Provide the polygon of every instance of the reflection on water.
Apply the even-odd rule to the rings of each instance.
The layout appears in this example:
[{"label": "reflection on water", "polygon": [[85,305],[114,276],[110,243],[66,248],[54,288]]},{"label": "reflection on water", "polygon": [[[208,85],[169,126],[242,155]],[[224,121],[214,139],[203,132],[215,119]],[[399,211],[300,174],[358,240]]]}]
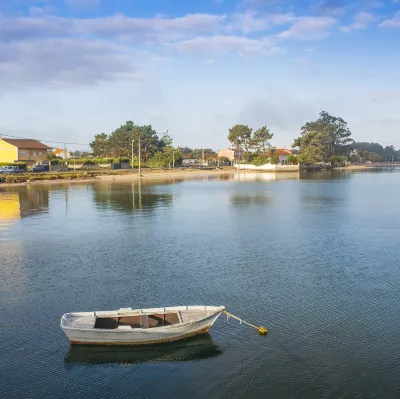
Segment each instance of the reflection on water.
[{"label": "reflection on water", "polygon": [[160,206],[169,206],[173,200],[173,194],[159,192],[159,190],[153,190],[151,185],[144,185],[140,182],[129,185],[117,183],[112,183],[108,185],[93,185],[94,200],[97,207],[104,209],[105,208],[118,210],[118,211],[130,213],[137,210],[151,210]]},{"label": "reflection on water", "polygon": [[309,172],[305,171],[300,173],[300,180],[319,180],[323,181],[330,180],[340,180],[349,179],[353,177],[353,173],[348,173],[347,171],[335,170],[328,170],[324,171],[317,171]]},{"label": "reflection on water", "polygon": [[231,178],[236,181],[264,181],[287,180],[294,180],[292,179],[298,180],[300,175],[298,172],[283,173],[267,172],[255,172],[242,171],[235,173]]},{"label": "reflection on water", "polygon": [[245,207],[255,205],[266,205],[271,201],[271,197],[263,195],[252,195],[254,196],[246,195],[234,195],[230,197],[230,199],[231,204],[235,207]]},{"label": "reflection on water", "polygon": [[174,362],[189,361],[212,358],[219,355],[223,352],[213,341],[209,334],[202,334],[202,335],[181,341],[164,344],[131,347],[133,346],[101,346],[79,345],[70,345],[69,349],[64,359],[66,364],[73,364],[94,365],[108,363],[116,363],[122,365],[149,362]]},{"label": "reflection on water", "polygon": [[48,212],[49,204],[49,190],[38,187],[26,186],[28,187],[23,187],[11,188],[4,191],[0,191],[0,230],[5,230],[22,218],[46,212]]}]

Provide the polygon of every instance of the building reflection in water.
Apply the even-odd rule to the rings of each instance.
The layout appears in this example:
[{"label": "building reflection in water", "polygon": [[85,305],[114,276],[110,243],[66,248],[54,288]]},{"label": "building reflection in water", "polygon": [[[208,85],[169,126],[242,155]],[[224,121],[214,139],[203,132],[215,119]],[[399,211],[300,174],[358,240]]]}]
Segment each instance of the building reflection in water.
[{"label": "building reflection in water", "polygon": [[6,188],[8,189],[0,192],[0,230],[4,230],[23,218],[47,212],[49,207],[49,188],[39,187],[27,186],[25,187],[20,187]]},{"label": "building reflection in water", "polygon": [[174,197],[167,189],[163,190],[160,185],[170,185],[171,181],[144,184],[141,181],[129,184],[116,182],[110,183],[103,183],[93,185],[94,200],[97,207],[101,208],[112,209],[122,212],[131,213],[140,210],[150,211],[154,209],[171,205]]},{"label": "building reflection in water", "polygon": [[283,172],[279,173],[269,172],[257,172],[242,171],[236,172],[233,176],[233,180],[238,181],[264,181],[287,180],[298,180],[300,177],[300,173],[296,172]]}]

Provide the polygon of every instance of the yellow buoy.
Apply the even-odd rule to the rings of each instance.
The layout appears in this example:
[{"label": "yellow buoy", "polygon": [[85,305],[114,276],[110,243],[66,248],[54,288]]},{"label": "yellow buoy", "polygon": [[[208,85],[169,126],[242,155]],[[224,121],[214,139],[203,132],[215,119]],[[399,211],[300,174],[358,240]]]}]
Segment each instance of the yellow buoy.
[{"label": "yellow buoy", "polygon": [[263,335],[266,335],[268,333],[268,329],[264,327],[260,326],[258,329],[258,332]]}]

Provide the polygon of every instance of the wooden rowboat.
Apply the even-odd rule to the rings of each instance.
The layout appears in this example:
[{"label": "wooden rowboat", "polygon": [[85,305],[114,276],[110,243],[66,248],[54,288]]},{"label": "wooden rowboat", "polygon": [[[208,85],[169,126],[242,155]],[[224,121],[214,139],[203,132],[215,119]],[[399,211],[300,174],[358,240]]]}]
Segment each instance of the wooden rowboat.
[{"label": "wooden rowboat", "polygon": [[123,308],[113,311],[79,312],[67,313],[62,316],[60,325],[66,335],[73,344],[121,345],[139,345],[172,342],[207,332],[225,309],[225,306],[179,306],[173,307],[142,309]]}]

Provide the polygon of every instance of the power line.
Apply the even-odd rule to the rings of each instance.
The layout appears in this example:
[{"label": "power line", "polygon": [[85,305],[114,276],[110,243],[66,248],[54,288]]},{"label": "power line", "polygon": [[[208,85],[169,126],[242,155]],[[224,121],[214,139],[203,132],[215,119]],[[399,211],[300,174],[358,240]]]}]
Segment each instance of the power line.
[{"label": "power line", "polygon": [[28,138],[17,136],[10,135],[6,134],[0,134],[0,137],[4,136],[12,138],[28,140],[34,140],[42,142],[47,142],[57,144],[64,144],[81,145],[90,146],[90,144],[88,143],[79,143],[73,142],[57,141],[45,140]]}]

